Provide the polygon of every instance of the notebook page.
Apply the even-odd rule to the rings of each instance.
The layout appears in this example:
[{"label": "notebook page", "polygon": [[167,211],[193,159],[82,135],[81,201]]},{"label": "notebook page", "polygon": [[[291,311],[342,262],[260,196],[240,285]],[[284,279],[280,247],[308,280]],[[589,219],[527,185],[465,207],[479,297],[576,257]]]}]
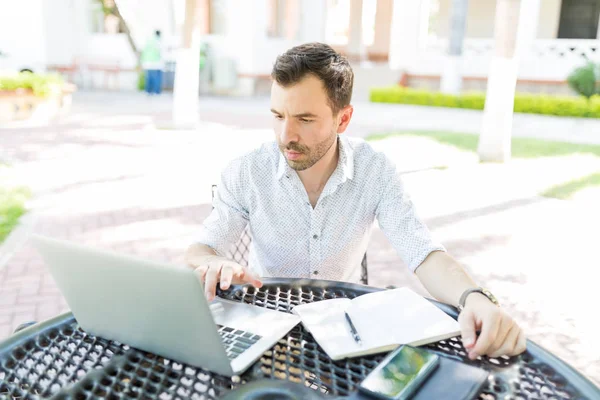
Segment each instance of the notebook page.
[{"label": "notebook page", "polygon": [[[361,354],[381,345],[380,335],[375,331],[365,329],[363,333],[357,328],[362,340],[362,345],[357,344],[352,336],[348,323],[346,320],[344,313],[351,304],[351,300],[347,299],[331,299],[293,307],[293,312],[301,318],[302,323],[328,355],[330,357],[335,360],[343,358],[351,354]],[[387,336],[387,344],[391,341]]]},{"label": "notebook page", "polygon": [[455,336],[460,334],[460,326],[456,321],[426,299],[406,287],[397,289],[388,290],[367,294],[353,299],[348,311],[358,330],[376,330],[385,332],[392,336],[395,344],[409,344],[420,345]]}]

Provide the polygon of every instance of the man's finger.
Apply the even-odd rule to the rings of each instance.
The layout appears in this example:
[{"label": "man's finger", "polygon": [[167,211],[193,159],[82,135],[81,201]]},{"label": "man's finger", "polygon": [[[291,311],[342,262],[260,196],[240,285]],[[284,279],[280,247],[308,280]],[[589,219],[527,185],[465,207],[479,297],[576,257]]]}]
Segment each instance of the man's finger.
[{"label": "man's finger", "polygon": [[519,336],[518,335],[517,343],[513,352],[511,355],[517,355],[522,353],[526,351],[526,337],[524,332],[523,329],[520,329]]},{"label": "man's finger", "polygon": [[516,347],[520,331],[519,327],[515,324],[511,324],[511,326],[506,336],[498,349],[488,352],[489,357],[499,357],[505,355],[513,355]]},{"label": "man's finger", "polygon": [[[493,343],[489,347],[486,352],[488,355],[496,352],[502,347],[503,347],[507,337],[512,328],[516,325],[512,319],[504,317],[500,323],[500,327]],[[515,334],[515,341],[517,337]]]},{"label": "man's finger", "polygon": [[218,280],[220,272],[221,266],[220,264],[212,264],[209,268],[206,274],[205,285],[205,292],[208,300],[211,301],[214,299],[216,292],[216,287]]},{"label": "man's finger", "polygon": [[471,349],[475,343],[476,339],[476,323],[474,313],[469,309],[462,311],[459,316],[458,321],[460,325],[463,345],[467,350]]},{"label": "man's finger", "polygon": [[221,289],[225,290],[228,289],[232,281],[234,274],[234,268],[230,265],[226,264],[225,263],[221,269],[220,280],[220,285]]},{"label": "man's finger", "polygon": [[198,266],[194,271],[194,272],[198,278],[201,283],[204,283],[206,275],[208,268],[208,266]]},{"label": "man's finger", "polygon": [[240,277],[243,281],[251,284],[255,287],[258,288],[262,287],[262,283],[258,277],[248,268],[244,268]]},{"label": "man's finger", "polygon": [[474,347],[469,354],[469,358],[473,360],[479,356],[487,353],[487,351],[494,341],[498,333],[499,327],[499,319],[496,314],[492,314],[487,316],[482,322],[482,327],[481,332],[476,342]]}]

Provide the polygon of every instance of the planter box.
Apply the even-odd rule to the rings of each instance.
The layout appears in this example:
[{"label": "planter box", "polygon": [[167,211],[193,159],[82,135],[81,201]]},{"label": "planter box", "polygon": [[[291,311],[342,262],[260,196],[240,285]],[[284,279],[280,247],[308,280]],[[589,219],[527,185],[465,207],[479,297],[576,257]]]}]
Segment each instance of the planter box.
[{"label": "planter box", "polygon": [[33,120],[42,122],[46,122],[69,112],[72,100],[72,93],[76,90],[76,86],[72,84],[64,84],[60,92],[52,94],[46,97],[35,96],[30,89],[19,89],[12,91],[0,91],[0,123],[5,122],[19,120]]}]

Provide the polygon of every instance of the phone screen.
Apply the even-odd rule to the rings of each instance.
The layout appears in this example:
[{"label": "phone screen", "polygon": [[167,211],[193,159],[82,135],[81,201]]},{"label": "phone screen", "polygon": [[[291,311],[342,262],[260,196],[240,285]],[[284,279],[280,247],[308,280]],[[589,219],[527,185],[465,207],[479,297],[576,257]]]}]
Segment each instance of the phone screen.
[{"label": "phone screen", "polygon": [[403,346],[389,359],[383,361],[386,363],[375,368],[361,384],[361,388],[385,398],[396,399],[404,393],[408,393],[421,383],[428,373],[432,371],[437,364],[439,357],[431,352],[408,346]]}]

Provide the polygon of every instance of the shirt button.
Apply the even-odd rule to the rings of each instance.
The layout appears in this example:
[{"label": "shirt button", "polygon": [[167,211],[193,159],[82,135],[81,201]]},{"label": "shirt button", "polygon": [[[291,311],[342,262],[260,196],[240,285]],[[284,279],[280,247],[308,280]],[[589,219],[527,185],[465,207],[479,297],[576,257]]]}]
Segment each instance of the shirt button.
[{"label": "shirt button", "polygon": [[313,271],[314,276],[315,275],[318,275],[318,271]]},{"label": "shirt button", "polygon": [[313,236],[313,239],[317,239],[318,237],[317,233],[316,235],[315,233]]}]

